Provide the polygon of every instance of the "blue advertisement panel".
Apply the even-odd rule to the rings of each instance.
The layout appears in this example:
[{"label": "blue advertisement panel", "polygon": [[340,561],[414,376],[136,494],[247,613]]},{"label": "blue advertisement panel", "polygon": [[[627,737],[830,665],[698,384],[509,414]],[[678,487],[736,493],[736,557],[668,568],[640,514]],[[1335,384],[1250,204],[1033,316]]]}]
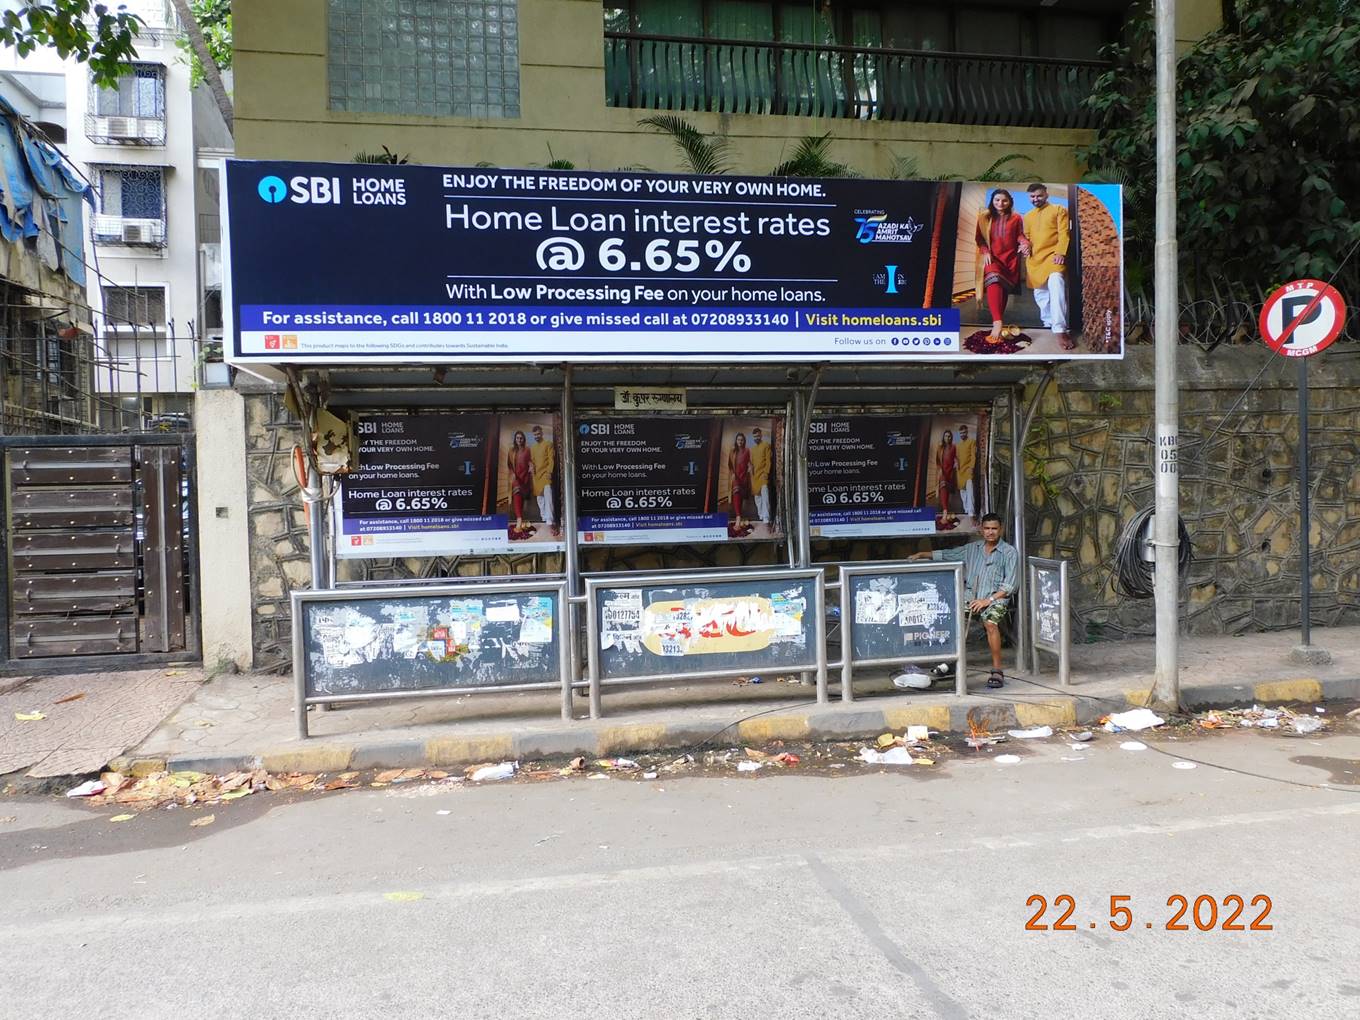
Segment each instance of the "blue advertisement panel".
[{"label": "blue advertisement panel", "polygon": [[229,161],[227,171],[229,360],[239,363],[361,362],[366,363],[454,362],[899,361],[968,357],[1014,359],[1122,356],[1120,198],[1118,186],[800,179],[603,172]]},{"label": "blue advertisement panel", "polygon": [[557,448],[560,420],[553,412],[366,414],[357,419],[359,469],[341,477],[336,516],[336,555],[341,558],[418,557],[502,553],[514,548],[537,552],[559,551],[563,546],[560,529],[560,471]]},{"label": "blue advertisement panel", "polygon": [[816,415],[810,423],[808,448],[809,522],[813,538],[832,539],[975,533],[981,516],[987,510],[986,411],[975,409],[929,415]]},{"label": "blue advertisement panel", "polygon": [[580,422],[577,427],[577,467],[580,542],[591,544],[685,544],[782,539],[782,462],[784,423],[781,416],[686,416],[610,416]]}]

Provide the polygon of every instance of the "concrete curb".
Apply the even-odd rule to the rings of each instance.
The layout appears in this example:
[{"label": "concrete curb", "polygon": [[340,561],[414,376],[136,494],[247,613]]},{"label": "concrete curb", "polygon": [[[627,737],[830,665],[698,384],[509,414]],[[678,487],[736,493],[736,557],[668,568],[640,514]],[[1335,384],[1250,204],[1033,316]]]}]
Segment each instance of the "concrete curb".
[{"label": "concrete curb", "polygon": [[[943,733],[968,733],[970,720],[994,732],[1045,725],[1060,728],[1088,726],[1118,707],[1113,698],[1096,699],[1078,694],[1012,701],[990,700],[979,697],[875,710],[859,703],[849,706],[818,706],[739,720],[718,732],[715,722],[647,723],[595,723],[560,730],[458,735],[365,742],[362,737],[334,739],[316,738],[305,743],[247,756],[195,754],[165,758],[123,756],[110,762],[109,769],[140,774],[161,769],[219,774],[244,769],[264,768],[274,772],[335,772],[360,769],[462,766],[491,761],[583,756],[592,758],[693,747],[722,733],[722,744],[764,745],[776,740],[810,741],[870,739],[886,731],[901,732],[909,725],[924,725]],[[1359,678],[1329,680],[1301,678],[1242,685],[1188,687],[1182,694],[1186,709],[1197,710],[1245,705],[1360,700]],[[1125,689],[1121,695],[1128,708],[1146,704],[1147,689]]]}]

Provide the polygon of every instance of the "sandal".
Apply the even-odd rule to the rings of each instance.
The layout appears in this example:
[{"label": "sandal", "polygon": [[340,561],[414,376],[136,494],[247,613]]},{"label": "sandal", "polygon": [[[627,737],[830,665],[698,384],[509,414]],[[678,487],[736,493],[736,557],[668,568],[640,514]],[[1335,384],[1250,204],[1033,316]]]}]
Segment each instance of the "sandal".
[{"label": "sandal", "polygon": [[991,670],[987,680],[987,686],[990,688],[1000,688],[1004,686],[1004,674],[999,670]]}]

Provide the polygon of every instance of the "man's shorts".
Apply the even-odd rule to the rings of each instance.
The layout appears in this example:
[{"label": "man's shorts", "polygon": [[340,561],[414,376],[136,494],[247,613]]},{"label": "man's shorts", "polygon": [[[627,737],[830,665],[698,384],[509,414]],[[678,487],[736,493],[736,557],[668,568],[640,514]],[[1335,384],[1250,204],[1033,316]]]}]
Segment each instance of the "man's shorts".
[{"label": "man's shorts", "polygon": [[977,614],[977,618],[986,623],[990,623],[1000,626],[1008,615],[1009,599],[992,603]]}]

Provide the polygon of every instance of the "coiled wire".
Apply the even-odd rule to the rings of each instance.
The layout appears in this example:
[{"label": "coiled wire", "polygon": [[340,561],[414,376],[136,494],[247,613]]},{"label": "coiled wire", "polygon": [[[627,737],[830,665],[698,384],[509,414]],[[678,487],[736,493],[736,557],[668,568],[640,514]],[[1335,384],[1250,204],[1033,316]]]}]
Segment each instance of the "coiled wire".
[{"label": "coiled wire", "polygon": [[[1113,578],[1116,591],[1126,598],[1145,599],[1154,597],[1154,563],[1143,559],[1143,550],[1155,508],[1150,506],[1140,511],[1128,521],[1120,535],[1114,551]],[[1191,539],[1183,520],[1178,515],[1178,570],[1182,579],[1193,559]]]}]

